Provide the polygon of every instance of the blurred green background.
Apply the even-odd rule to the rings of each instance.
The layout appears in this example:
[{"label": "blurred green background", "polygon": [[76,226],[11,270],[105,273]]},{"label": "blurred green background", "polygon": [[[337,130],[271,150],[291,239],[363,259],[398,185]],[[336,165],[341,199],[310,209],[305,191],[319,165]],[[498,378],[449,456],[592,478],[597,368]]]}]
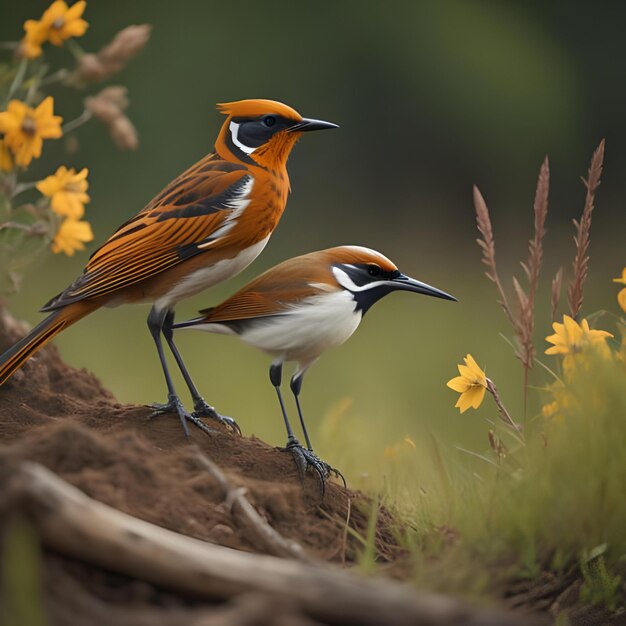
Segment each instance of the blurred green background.
[{"label": "blurred green background", "polygon": [[[511,334],[480,264],[471,196],[471,184],[478,183],[492,212],[501,274],[509,286],[511,270],[518,273],[532,227],[532,204],[538,168],[545,154],[550,156],[552,182],[543,281],[537,314],[538,345],[549,330],[549,282],[560,264],[570,268],[574,251],[571,220],[581,212],[585,193],[580,180],[601,137],[607,138],[606,165],[592,230],[591,265],[584,314],[604,309],[617,313],[616,288],[610,281],[625,265],[626,140],[623,24],[626,10],[622,4],[479,2],[236,2],[193,1],[166,3],[133,1],[88,2],[85,16],[91,27],[79,43],[88,50],[96,50],[127,24],[147,22],[155,26],[147,49],[110,83],[121,82],[129,87],[129,114],[139,130],[141,145],[135,153],[119,153],[96,121],[79,130],[80,150],[69,157],[62,142],[47,142],[42,159],[31,166],[32,179],[42,178],[60,164],[89,168],[91,203],[86,211],[97,235],[90,252],[175,176],[209,151],[222,121],[213,104],[252,96],[282,100],[305,115],[338,122],[341,130],[305,137],[293,153],[289,167],[293,191],[283,220],[263,255],[239,277],[179,305],[176,316],[182,320],[217,302],[263,270],[290,256],[342,243],[372,246],[393,258],[403,271],[458,296],[459,304],[396,293],[373,308],[350,343],[323,358],[308,374],[303,391],[304,408],[318,452],[333,464],[344,458],[355,473],[372,469],[359,444],[374,435],[379,449],[409,434],[418,444],[433,435],[447,446],[486,447],[485,424],[471,412],[460,416],[453,406],[457,396],[444,385],[469,351],[496,381],[513,414],[522,413],[522,370],[500,333]],[[145,324],[147,305],[97,311],[58,338],[57,343],[68,362],[91,369],[125,402],[142,403],[166,399],[158,360]],[[254,433],[279,445],[285,438],[268,372],[269,358],[229,338],[188,331],[179,335],[180,347],[206,398],[224,413],[236,417],[246,434]],[[34,324],[40,317],[36,310],[80,273],[88,255],[68,257],[45,255],[30,269],[21,292],[11,300],[12,311]],[[25,19],[39,16],[48,2],[1,0],[0,40],[16,40]],[[80,114],[80,103],[57,88],[55,108],[68,120]],[[537,368],[531,382],[540,387],[549,379]],[[540,395],[532,394],[529,415],[539,410]],[[330,415],[338,427],[324,430],[324,417]],[[493,418],[495,409],[486,405],[479,413]],[[53,51],[54,57],[65,60],[66,50]],[[613,323],[609,317],[601,323],[611,331]]]}]

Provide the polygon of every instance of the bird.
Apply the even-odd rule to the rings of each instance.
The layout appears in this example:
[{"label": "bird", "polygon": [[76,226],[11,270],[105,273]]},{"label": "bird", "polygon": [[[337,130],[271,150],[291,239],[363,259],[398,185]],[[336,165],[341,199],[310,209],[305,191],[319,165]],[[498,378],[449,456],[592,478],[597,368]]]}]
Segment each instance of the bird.
[{"label": "bird", "polygon": [[[304,421],[300,400],[304,375],[325,351],[343,344],[355,332],[368,310],[382,298],[395,291],[407,291],[454,301],[454,296],[403,274],[392,261],[379,252],[365,247],[348,245],[330,248],[291,258],[269,269],[217,306],[201,310],[199,317],[173,325],[173,329],[194,329],[239,337],[242,341],[267,353],[273,357],[269,370],[269,378],[276,391],[287,434],[286,450],[292,453],[302,480],[307,469],[311,468],[317,473],[322,486],[331,472],[339,473],[315,454]],[[297,362],[290,383],[306,445],[302,445],[295,436],[286,411],[281,390],[283,363]]]},{"label": "bird", "polygon": [[[302,117],[295,109],[276,101],[261,99],[248,99],[216,105],[219,112],[226,116],[216,141],[214,150],[172,181],[136,215],[121,225],[105,243],[92,254],[82,274],[63,291],[44,305],[41,311],[50,313],[30,333],[0,356],[0,387],[33,354],[60,332],[97,309],[138,302],[152,303],[147,323],[158,353],[168,392],[168,403],[152,405],[156,413],[174,412],[180,417],[185,435],[189,436],[187,420],[208,433],[213,431],[200,418],[212,418],[241,433],[233,418],[221,415],[204,400],[191,378],[173,339],[174,307],[179,301],[238,274],[260,254],[277,225],[285,208],[290,188],[286,165],[290,152],[303,133],[339,127],[335,123]],[[193,399],[194,412],[188,413],[176,392],[165,358],[162,336],[166,340]]]}]

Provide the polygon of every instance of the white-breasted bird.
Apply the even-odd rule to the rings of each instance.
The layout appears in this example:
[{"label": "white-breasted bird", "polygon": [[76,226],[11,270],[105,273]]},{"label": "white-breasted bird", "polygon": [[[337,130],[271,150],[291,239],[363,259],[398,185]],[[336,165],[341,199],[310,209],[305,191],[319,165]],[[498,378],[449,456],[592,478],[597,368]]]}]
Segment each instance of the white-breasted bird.
[{"label": "white-breasted bird", "polygon": [[[200,317],[173,325],[176,329],[193,328],[210,332],[238,336],[241,340],[274,356],[270,369],[270,379],[277,393],[288,436],[286,449],[292,452],[301,475],[309,465],[318,472],[322,484],[332,468],[314,454],[304,421],[299,398],[305,373],[324,351],[342,344],[352,335],[371,306],[393,291],[409,291],[455,301],[453,296],[401,273],[393,262],[379,252],[360,246],[341,246],[310,253],[287,260],[266,271],[219,305],[200,311]],[[290,381],[307,447],[303,447],[295,437],[288,418],[280,389],[283,363],[294,360],[298,365]]]}]

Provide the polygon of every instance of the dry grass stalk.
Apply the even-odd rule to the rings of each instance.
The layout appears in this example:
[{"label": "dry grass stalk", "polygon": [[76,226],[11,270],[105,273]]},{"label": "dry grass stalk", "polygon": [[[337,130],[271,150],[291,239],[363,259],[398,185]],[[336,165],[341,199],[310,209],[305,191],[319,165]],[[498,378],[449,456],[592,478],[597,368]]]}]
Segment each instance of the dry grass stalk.
[{"label": "dry grass stalk", "polygon": [[552,282],[551,295],[551,304],[552,320],[556,322],[557,316],[557,312],[560,300],[561,290],[562,286],[563,272],[562,266],[557,272]]},{"label": "dry grass stalk", "polygon": [[488,269],[485,273],[488,278],[495,284],[499,295],[499,302],[506,316],[517,332],[517,322],[510,307],[498,275],[495,256],[495,245],[492,227],[488,209],[483,197],[477,186],[473,186],[473,196],[478,229],[482,236],[476,240],[482,251],[482,262],[486,265]]},{"label": "dry grass stalk", "polygon": [[540,168],[538,177],[534,202],[534,236],[529,242],[529,255],[527,261],[521,263],[528,280],[528,294],[525,293],[517,279],[513,278],[514,287],[518,302],[518,323],[519,357],[522,362],[524,370],[524,399],[527,395],[529,371],[534,365],[535,348],[533,342],[535,298],[538,285],[543,253],[543,239],[545,235],[545,224],[548,211],[549,179],[549,163],[546,156]]},{"label": "dry grass stalk", "polygon": [[576,230],[576,234],[574,238],[576,246],[576,254],[573,263],[573,276],[568,288],[568,298],[571,317],[576,318],[580,310],[583,300],[583,291],[588,272],[588,250],[590,238],[590,229],[594,204],[595,193],[601,181],[605,142],[603,138],[593,155],[589,169],[587,179],[582,178],[587,190],[584,209],[580,221],[573,220]]},{"label": "dry grass stalk", "polygon": [[478,188],[474,187],[474,199],[478,228],[482,236],[476,240],[482,251],[482,261],[488,268],[486,275],[495,284],[499,294],[499,302],[513,327],[517,341],[516,354],[523,364],[525,398],[528,385],[529,370],[533,367],[535,351],[533,341],[535,301],[543,255],[543,239],[546,233],[545,226],[548,210],[549,180],[549,164],[547,156],[542,163],[538,177],[534,202],[534,236],[529,242],[529,253],[527,261],[521,263],[528,281],[528,294],[516,277],[511,278],[517,303],[516,315],[511,309],[498,276],[495,257],[495,244],[491,222],[487,206]]}]

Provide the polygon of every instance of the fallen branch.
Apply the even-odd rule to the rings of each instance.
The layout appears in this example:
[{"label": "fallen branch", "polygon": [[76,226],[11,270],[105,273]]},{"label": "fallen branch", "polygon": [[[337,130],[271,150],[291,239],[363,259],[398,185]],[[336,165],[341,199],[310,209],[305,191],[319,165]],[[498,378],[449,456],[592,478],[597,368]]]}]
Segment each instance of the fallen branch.
[{"label": "fallen branch", "polygon": [[329,624],[437,625],[441,624],[498,626],[531,625],[540,622],[535,618],[473,608],[463,602],[440,595],[421,591],[385,579],[363,578],[342,570],[273,557],[247,553],[215,545],[181,535],[133,517],[90,498],[42,466],[31,462],[23,462],[8,474],[2,489],[3,499],[1,510],[20,508],[37,530],[44,545],[52,550],[97,566],[192,596],[217,599],[228,599],[243,593],[255,591],[289,599],[299,605],[308,615]]},{"label": "fallen branch", "polygon": [[267,553],[275,556],[292,558],[300,561],[315,562],[297,542],[287,540],[266,522],[259,514],[245,496],[245,489],[233,487],[221,470],[199,447],[195,446],[195,456],[202,468],[206,470],[218,483],[222,489],[225,500],[237,525],[247,537],[251,543]]}]

